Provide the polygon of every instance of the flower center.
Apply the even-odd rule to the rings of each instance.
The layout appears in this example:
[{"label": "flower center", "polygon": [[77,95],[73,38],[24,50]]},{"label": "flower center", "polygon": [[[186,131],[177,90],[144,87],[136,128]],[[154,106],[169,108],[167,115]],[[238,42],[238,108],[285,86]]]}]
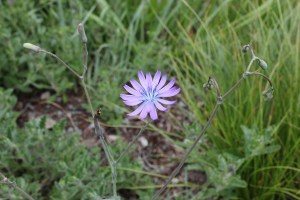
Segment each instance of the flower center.
[{"label": "flower center", "polygon": [[145,90],[144,92],[144,96],[146,101],[155,102],[157,97],[156,88],[152,89],[154,88],[148,87],[146,92]]}]

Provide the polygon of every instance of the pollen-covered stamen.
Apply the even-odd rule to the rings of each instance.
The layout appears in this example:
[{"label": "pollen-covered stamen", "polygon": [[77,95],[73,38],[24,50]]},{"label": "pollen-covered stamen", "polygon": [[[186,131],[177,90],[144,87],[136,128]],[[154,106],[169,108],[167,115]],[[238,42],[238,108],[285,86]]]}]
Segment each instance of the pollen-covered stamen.
[{"label": "pollen-covered stamen", "polygon": [[147,90],[146,97],[147,101],[154,102],[156,97],[155,98],[155,94],[152,87],[148,87]]}]

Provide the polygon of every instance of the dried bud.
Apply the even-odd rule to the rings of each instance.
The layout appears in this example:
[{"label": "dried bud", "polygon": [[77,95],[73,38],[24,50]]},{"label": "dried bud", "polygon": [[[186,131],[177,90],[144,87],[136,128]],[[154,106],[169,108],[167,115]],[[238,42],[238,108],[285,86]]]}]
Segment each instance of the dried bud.
[{"label": "dried bud", "polygon": [[81,40],[83,43],[87,43],[87,38],[85,33],[84,26],[82,23],[79,23],[78,26],[78,32],[80,36]]},{"label": "dried bud", "polygon": [[267,66],[268,67],[266,62],[264,60],[260,59],[258,59],[258,64],[263,70],[267,70]]},{"label": "dried bud", "polygon": [[244,45],[242,49],[242,52],[245,53],[249,50],[250,46],[249,44],[245,45]]},{"label": "dried bud", "polygon": [[204,85],[203,83],[203,88],[206,89],[211,90],[212,89],[212,85],[209,83],[205,83]]},{"label": "dried bud", "polygon": [[24,42],[23,47],[31,50],[37,52],[39,52],[43,49],[38,46],[34,45],[30,43],[25,43]]},{"label": "dried bud", "polygon": [[273,98],[273,95],[274,91],[273,87],[271,87],[267,88],[267,89],[263,91],[262,95],[264,96],[266,101],[267,101]]}]

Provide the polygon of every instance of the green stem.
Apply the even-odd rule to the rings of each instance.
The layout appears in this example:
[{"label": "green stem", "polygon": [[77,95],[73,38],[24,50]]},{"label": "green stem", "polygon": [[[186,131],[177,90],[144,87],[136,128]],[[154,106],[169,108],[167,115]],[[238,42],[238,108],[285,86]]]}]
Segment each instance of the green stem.
[{"label": "green stem", "polygon": [[81,80],[82,85],[84,89],[85,95],[88,101],[91,112],[93,117],[94,117],[95,113],[93,108],[89,94],[84,80],[84,77],[82,77]]},{"label": "green stem", "polygon": [[250,72],[249,75],[257,75],[261,76],[269,82],[271,88],[273,88],[273,85],[271,80],[265,75],[261,73],[254,71],[256,72]]},{"label": "green stem", "polygon": [[117,180],[117,176],[116,163],[109,149],[108,145],[105,140],[105,138],[99,123],[99,122],[96,115],[95,117],[95,114],[91,101],[85,82],[84,78],[87,71],[88,54],[86,42],[83,42],[83,65],[84,69],[81,78],[81,82],[85,92],[86,97],[88,101],[94,120],[95,127],[95,131],[100,140],[102,147],[103,148],[108,161],[111,169],[112,178],[113,192],[113,196],[115,200],[117,200],[117,185],[116,187]]},{"label": "green stem", "polygon": [[87,70],[88,58],[88,52],[86,43],[83,43],[83,63],[84,69],[82,77],[83,76],[84,76]]},{"label": "green stem", "polygon": [[141,128],[139,132],[129,144],[126,148],[127,149],[123,150],[121,154],[117,160],[116,159],[116,164],[120,163],[119,162],[124,156],[132,146],[137,140],[144,131],[148,125],[149,123],[149,122],[148,120],[142,128]]},{"label": "green stem", "polygon": [[192,151],[197,145],[206,130],[210,125],[217,112],[217,111],[221,104],[217,103],[207,123],[200,133],[196,140],[193,144],[184,155],[179,164],[176,168],[172,173],[165,184],[161,187],[159,191],[157,191],[153,197],[152,196],[151,200],[154,200],[158,198],[161,193],[165,190],[172,180],[179,172],[183,166],[188,157]]},{"label": "green stem", "polygon": [[50,56],[55,58],[60,62],[67,68],[75,75],[79,78],[82,79],[82,76],[81,76],[67,64],[60,58],[56,55],[43,49],[41,49],[40,52],[43,52]]},{"label": "green stem", "polygon": [[246,73],[249,72],[250,69],[253,63],[257,58],[253,50],[251,45],[249,44],[247,45],[245,45],[244,48],[247,47],[249,48],[247,49],[250,49],[251,56],[252,58],[246,69]]},{"label": "green stem", "polygon": [[246,72],[250,72],[249,71],[253,63],[257,58],[258,57],[253,57],[250,62],[246,70]]},{"label": "green stem", "polygon": [[105,154],[107,158],[111,169],[112,177],[113,193],[114,199],[117,199],[117,189],[116,185],[117,179],[116,162],[115,162],[113,157],[109,150],[109,149],[105,141],[104,135],[99,123],[96,116],[94,116],[95,132],[99,139],[104,150]]},{"label": "green stem", "polygon": [[117,193],[117,184],[116,186],[117,182],[117,164],[114,160],[112,167],[112,177],[113,191],[113,195],[115,200],[119,199],[118,198]]},{"label": "green stem", "polygon": [[239,86],[242,81],[243,80],[247,77],[243,75],[242,78],[239,79],[234,86],[227,91],[222,97],[223,99],[227,96],[234,90]]}]

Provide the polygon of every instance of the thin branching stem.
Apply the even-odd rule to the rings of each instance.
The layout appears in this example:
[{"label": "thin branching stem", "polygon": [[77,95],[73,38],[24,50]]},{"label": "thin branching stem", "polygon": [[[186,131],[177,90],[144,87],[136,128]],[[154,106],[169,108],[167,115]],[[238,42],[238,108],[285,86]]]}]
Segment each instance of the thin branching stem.
[{"label": "thin branching stem", "polygon": [[87,44],[85,43],[83,43],[83,61],[84,71],[82,76],[84,76],[87,70],[88,59],[88,55]]},{"label": "thin branching stem", "polygon": [[132,146],[137,140],[144,131],[150,122],[147,120],[147,121],[143,127],[141,128],[139,132],[134,138],[122,152],[118,159],[116,160],[116,164],[120,163],[119,162],[124,156]]},{"label": "thin branching stem", "polygon": [[[39,47],[38,52],[42,52],[54,58],[55,58],[61,63],[75,75],[81,80],[81,84],[84,90],[85,95],[87,99],[91,112],[93,118],[95,119],[95,113],[92,105],[90,96],[85,81],[85,76],[87,71],[88,55],[87,45],[86,42],[82,42],[83,46],[83,71],[82,75],[81,75],[74,70],[73,71],[72,67],[65,63],[61,58],[54,54],[44,49],[40,48]],[[100,127],[100,125],[97,120],[94,120],[95,126],[95,131],[99,138],[110,166],[111,168],[112,176],[113,190],[114,198],[117,199],[116,178],[117,176],[115,162],[106,142],[104,136]]]},{"label": "thin branching stem", "polygon": [[236,89],[247,76],[253,75],[257,75],[261,76],[266,79],[269,83],[271,88],[273,89],[273,85],[271,81],[267,76],[256,71],[255,72],[251,72],[249,71],[254,61],[259,58],[255,56],[254,52],[250,45],[246,45],[243,47],[243,51],[246,52],[250,49],[252,59],[251,60],[248,65],[245,72],[240,79],[236,82],[232,88],[230,88],[222,97],[219,86],[217,82],[213,77],[209,77],[208,83],[204,84],[204,88],[210,89],[213,84],[215,88],[217,93],[217,99],[218,101],[207,123],[198,136],[196,140],[193,144],[184,155],[179,164],[176,168],[171,174],[167,181],[166,182],[154,195],[151,199],[154,200],[158,198],[161,195],[171,182],[173,178],[177,175],[183,166],[188,157],[194,148],[195,148],[202,137],[204,133],[211,123],[216,114],[218,109],[223,102],[224,99]]},{"label": "thin branching stem", "polygon": [[79,74],[74,70],[59,57],[57,55],[47,51],[45,49],[41,49],[40,52],[43,52],[50,56],[55,58],[60,62],[75,75],[79,78],[82,79],[82,76]]},{"label": "thin branching stem", "polygon": [[231,92],[239,86],[242,81],[243,80],[248,76],[253,75],[257,75],[261,76],[268,81],[269,84],[272,89],[273,87],[273,85],[271,80],[265,75],[261,73],[254,71],[256,72],[248,72],[243,74],[242,78],[237,81],[235,85],[226,92],[222,97],[223,99],[228,96]]},{"label": "thin branching stem", "polygon": [[196,140],[193,144],[184,155],[179,164],[169,177],[167,181],[160,189],[160,190],[155,193],[155,195],[150,199],[154,200],[158,198],[161,194],[167,187],[172,180],[179,172],[183,166],[188,157],[193,150],[197,145],[200,140],[207,129],[210,125],[217,112],[217,111],[221,104],[217,103],[210,117],[205,126],[202,130],[198,136]]},{"label": "thin branching stem", "polygon": [[112,177],[113,193],[114,199],[117,199],[117,190],[116,183],[117,179],[116,164],[112,155],[110,152],[105,140],[104,135],[97,118],[95,115],[94,117],[95,131],[100,141],[103,148],[108,161],[111,169]]},{"label": "thin branching stem", "polygon": [[92,105],[91,100],[85,81],[85,76],[87,71],[88,53],[86,41],[84,41],[83,43],[82,41],[83,49],[83,57],[82,55],[83,61],[83,71],[82,76],[80,76],[82,86],[83,86],[86,98],[87,98],[94,122],[96,135],[97,135],[101,143],[102,147],[103,148],[111,169],[112,180],[113,190],[113,195],[114,199],[117,199],[117,188],[116,184],[117,180],[117,174],[115,161],[111,153],[107,144],[101,127],[96,116]]},{"label": "thin branching stem", "polygon": [[88,54],[87,48],[87,44],[85,43],[83,43],[83,64],[84,70],[81,77],[80,76],[82,86],[83,86],[86,98],[87,98],[89,105],[92,115],[93,118],[95,114],[91,101],[90,96],[91,95],[89,95],[85,81],[85,75],[87,71]]},{"label": "thin branching stem", "polygon": [[222,96],[224,100],[225,96],[226,97],[237,88],[240,84],[246,77],[243,75],[242,78],[239,79],[232,88],[231,88]]},{"label": "thin branching stem", "polygon": [[87,88],[86,84],[85,83],[84,77],[82,77],[81,82],[82,85],[85,93],[86,99],[87,97],[88,103],[93,117],[95,114],[91,101]]},{"label": "thin branching stem", "polygon": [[271,78],[269,78],[265,75],[256,71],[254,72],[250,72],[249,75],[257,75],[261,76],[268,81],[271,88],[273,88],[273,85],[271,80],[269,79]]},{"label": "thin branching stem", "polygon": [[217,82],[213,77],[209,77],[208,83],[209,82],[211,82],[214,86],[216,90],[218,98],[219,97],[221,97],[222,96],[220,90],[219,86]]},{"label": "thin branching stem", "polygon": [[257,58],[258,57],[253,57],[255,58],[252,58],[248,66],[247,67],[246,73],[247,71],[248,73],[253,63]]},{"label": "thin branching stem", "polygon": [[0,176],[2,180],[1,179],[0,183],[7,185],[17,191],[25,198],[30,200],[34,200],[34,198],[32,197],[22,189],[16,185],[16,183],[11,181],[7,178],[0,172]]},{"label": "thin branching stem", "polygon": [[258,57],[256,57],[256,56],[251,45],[247,44],[249,45],[246,45],[243,47],[245,50],[246,51],[250,50],[251,56],[251,60],[248,65],[246,69],[246,72],[250,72],[249,71],[253,63],[256,59],[258,59]]}]

